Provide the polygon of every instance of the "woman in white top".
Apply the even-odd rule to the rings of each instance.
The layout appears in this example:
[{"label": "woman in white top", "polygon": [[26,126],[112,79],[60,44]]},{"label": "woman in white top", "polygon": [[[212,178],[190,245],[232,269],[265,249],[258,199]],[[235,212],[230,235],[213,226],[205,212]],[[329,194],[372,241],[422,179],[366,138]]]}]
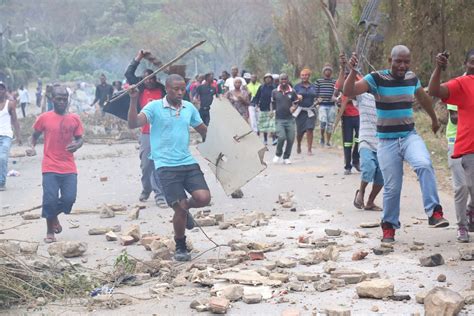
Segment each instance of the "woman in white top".
[{"label": "woman in white top", "polygon": [[8,160],[10,148],[13,136],[13,132],[12,127],[13,127],[19,144],[21,145],[19,125],[16,114],[16,105],[15,101],[7,99],[7,94],[6,85],[0,81],[0,191],[5,191],[6,177],[8,169]]}]

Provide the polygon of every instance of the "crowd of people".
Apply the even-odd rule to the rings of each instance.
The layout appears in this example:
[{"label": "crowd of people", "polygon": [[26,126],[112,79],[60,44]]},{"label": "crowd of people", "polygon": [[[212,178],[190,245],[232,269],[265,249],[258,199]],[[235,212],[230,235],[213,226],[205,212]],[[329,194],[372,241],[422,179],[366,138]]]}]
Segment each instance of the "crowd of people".
[{"label": "crowd of people", "polygon": [[[427,147],[416,131],[413,113],[413,104],[416,99],[431,120],[434,134],[440,127],[430,95],[439,98],[448,105],[449,119],[447,130],[449,165],[452,172],[458,230],[456,239],[460,242],[469,242],[469,232],[474,230],[474,117],[470,108],[474,99],[474,50],[468,51],[465,62],[465,75],[440,84],[441,73],[448,65],[448,55],[437,54],[435,67],[426,92],[416,74],[410,71],[411,56],[407,46],[397,45],[392,50],[388,60],[389,68],[364,75],[359,71],[359,61],[355,53],[348,61],[343,53],[339,56],[339,76],[333,79],[333,67],[328,64],[324,65],[320,78],[312,82],[312,71],[308,68],[301,69],[299,82],[292,84],[287,74],[264,74],[261,83],[257,75],[232,67],[230,74],[224,70],[218,79],[210,72],[188,80],[177,74],[170,74],[163,85],[148,68],[139,77],[136,72],[142,60],[149,54],[141,49],[125,71],[125,88],[129,89],[130,101],[127,120],[130,128],[141,128],[139,157],[140,161],[142,190],[138,199],[145,202],[153,192],[156,204],[161,207],[171,207],[174,211],[173,223],[176,245],[175,260],[188,261],[191,257],[186,246],[185,229],[192,229],[195,223],[189,210],[210,204],[211,195],[200,167],[189,151],[189,127],[195,128],[205,142],[208,125],[212,126],[211,108],[216,98],[226,98],[256,134],[263,136],[263,144],[276,146],[273,163],[289,164],[296,138],[296,154],[302,154],[303,141],[306,136],[306,154],[313,156],[314,129],[319,120],[320,147],[332,147],[331,139],[340,120],[342,127],[342,141],[344,157],[344,174],[352,174],[352,168],[360,172],[361,182],[355,193],[353,203],[356,208],[381,212],[382,242],[395,242],[395,230],[400,228],[400,203],[403,178],[403,161],[407,162],[415,172],[419,181],[425,214],[431,227],[445,227],[449,225],[439,198],[435,173]],[[35,155],[34,148],[40,135],[44,133],[43,182],[43,216],[47,222],[46,242],[54,242],[62,229],[57,216],[61,213],[69,213],[76,198],[77,186],[77,173],[73,153],[83,145],[83,129],[79,114],[68,113],[71,92],[62,85],[51,85],[48,91],[51,108],[37,117],[27,155]],[[14,135],[20,144],[19,124],[16,113],[16,99],[8,97],[6,85],[0,81],[0,190],[5,190],[8,153]],[[120,80],[110,85],[102,74],[92,105],[97,103],[101,109],[123,88]],[[28,96],[20,88],[18,101],[24,117]],[[374,201],[383,188],[383,207],[377,206]],[[371,182],[372,186],[370,193],[365,192]]]}]

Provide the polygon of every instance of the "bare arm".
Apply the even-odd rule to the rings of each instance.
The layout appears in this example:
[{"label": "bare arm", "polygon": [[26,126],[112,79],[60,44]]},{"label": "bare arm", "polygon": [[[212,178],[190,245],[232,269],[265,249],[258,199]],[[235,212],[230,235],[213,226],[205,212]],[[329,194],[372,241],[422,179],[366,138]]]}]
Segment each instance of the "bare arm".
[{"label": "bare arm", "polygon": [[416,90],[415,96],[422,107],[427,113],[430,117],[432,121],[432,130],[435,134],[436,133],[440,127],[437,117],[432,105],[432,100],[430,96],[426,93],[423,87],[421,87]]},{"label": "bare arm", "polygon": [[201,136],[203,140],[204,141],[205,141],[207,133],[207,127],[206,125],[202,123],[203,124],[201,124],[194,128]]},{"label": "bare arm", "polygon": [[357,73],[355,69],[358,64],[358,60],[356,55],[354,52],[349,62],[349,66],[351,70],[347,78],[344,83],[343,94],[348,97],[354,97],[369,91],[369,86],[367,82],[363,79],[356,82],[356,75]]},{"label": "bare arm", "polygon": [[68,145],[67,144],[66,150],[72,153],[73,153],[78,150],[78,149],[82,147],[83,143],[83,137],[81,136],[75,136],[75,140]]},{"label": "bare arm", "polygon": [[440,83],[441,72],[447,65],[448,59],[441,53],[436,56],[436,66],[431,76],[429,83],[428,89],[428,93],[432,96],[438,97],[442,99],[447,99],[449,96],[449,90],[446,85]]},{"label": "bare arm", "polygon": [[15,137],[16,138],[19,145],[22,145],[21,137],[20,132],[20,126],[17,118],[16,109],[16,103],[12,101],[13,102],[9,102],[9,108],[8,110],[10,115],[11,121],[11,125],[13,126]]},{"label": "bare arm", "polygon": [[136,87],[132,87],[134,88],[130,90],[130,104],[128,114],[128,127],[131,129],[144,126],[144,125],[148,124],[146,115],[143,113],[138,113],[137,109],[139,93],[138,89]]}]

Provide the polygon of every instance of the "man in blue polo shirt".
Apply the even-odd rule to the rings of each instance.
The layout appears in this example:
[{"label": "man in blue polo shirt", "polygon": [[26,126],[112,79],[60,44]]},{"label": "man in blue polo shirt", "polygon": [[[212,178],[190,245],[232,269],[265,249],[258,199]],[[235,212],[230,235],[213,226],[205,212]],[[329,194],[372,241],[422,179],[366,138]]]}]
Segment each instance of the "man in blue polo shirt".
[{"label": "man in blue polo shirt", "polygon": [[343,94],[349,97],[353,97],[368,92],[375,96],[377,117],[377,136],[379,140],[377,154],[384,181],[383,212],[382,220],[383,242],[394,242],[395,230],[399,228],[400,198],[403,175],[403,161],[407,161],[417,174],[422,192],[424,208],[431,227],[445,227],[450,224],[443,216],[442,206],[440,204],[436,184],[436,180],[429,153],[422,139],[415,131],[413,113],[413,104],[415,97],[432,120],[432,129],[435,134],[439,128],[438,120],[432,106],[432,100],[426,93],[415,74],[409,70],[410,62],[410,51],[406,46],[398,45],[393,48],[389,59],[390,69],[373,72],[356,82],[356,69],[358,62],[357,57],[354,53],[349,64],[351,71],[344,84]]},{"label": "man in blue polo shirt", "polygon": [[[193,127],[205,140],[207,128],[203,122],[197,109],[189,102],[183,100],[186,90],[186,85],[184,80],[181,76],[174,74],[167,77],[165,86],[167,94],[165,98],[148,103],[138,115],[137,110],[137,105],[139,94],[137,89],[132,89],[130,93],[131,100],[128,115],[128,128],[137,128],[149,123],[151,127],[150,139],[151,143],[151,158],[154,162],[156,168],[154,175],[162,185],[167,204],[174,209],[173,223],[176,243],[175,261],[189,261],[191,257],[186,246],[185,228],[192,229],[195,224],[188,209],[203,207],[209,205],[211,197],[210,192],[198,163],[191,154],[189,150],[189,126]],[[190,194],[188,199],[186,192]]]}]

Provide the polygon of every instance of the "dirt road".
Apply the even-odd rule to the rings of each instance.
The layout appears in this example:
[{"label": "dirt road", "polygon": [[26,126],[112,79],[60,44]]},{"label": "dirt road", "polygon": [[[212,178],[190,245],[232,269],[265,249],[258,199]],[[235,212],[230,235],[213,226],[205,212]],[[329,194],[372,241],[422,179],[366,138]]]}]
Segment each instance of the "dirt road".
[{"label": "dirt road", "polygon": [[[291,291],[258,304],[248,305],[241,301],[233,302],[228,315],[280,315],[284,309],[293,308],[300,310],[302,315],[323,312],[329,307],[338,306],[352,311],[352,315],[382,314],[387,315],[408,315],[412,313],[423,313],[423,305],[416,303],[415,295],[422,290],[428,290],[436,286],[446,286],[458,292],[471,288],[471,261],[460,261],[456,240],[455,217],[451,192],[439,192],[451,226],[443,229],[430,229],[421,202],[421,194],[416,180],[411,173],[405,177],[402,195],[402,229],[397,232],[397,241],[391,254],[376,256],[371,249],[380,246],[380,228],[359,228],[361,222],[376,222],[380,220],[380,213],[357,210],[351,205],[360,175],[343,176],[343,160],[340,150],[317,148],[313,157],[294,154],[292,166],[270,164],[266,170],[243,188],[244,199],[232,199],[226,196],[207,166],[194,149],[213,194],[211,213],[223,213],[226,220],[244,216],[254,211],[271,216],[266,226],[222,230],[215,226],[203,228],[216,242],[226,244],[232,240],[266,243],[278,241],[285,243],[282,249],[265,253],[264,261],[246,261],[233,268],[256,269],[271,261],[290,257],[297,261],[313,249],[298,248],[298,236],[307,235],[315,238],[326,237],[325,228],[342,229],[341,236],[327,238],[337,243],[340,253],[335,263],[338,269],[347,268],[380,273],[380,277],[390,279],[394,284],[396,294],[409,294],[412,300],[402,302],[357,298],[355,285],[347,285],[323,292],[315,291],[312,282],[303,283],[303,292]],[[94,211],[104,203],[135,205],[140,192],[138,152],[134,143],[102,145],[86,144],[76,155],[79,172],[78,198],[73,213],[89,210]],[[125,248],[116,242],[107,242],[103,236],[91,236],[87,233],[90,228],[120,224],[123,229],[133,223],[139,224],[142,233],[149,232],[168,237],[172,237],[171,209],[158,209],[150,199],[138,220],[128,221],[126,215],[118,215],[113,218],[101,219],[97,213],[62,216],[64,230],[58,240],[80,240],[88,243],[87,263],[81,263],[81,257],[70,260],[95,269],[110,269],[115,259]],[[98,309],[89,312],[84,306],[60,304],[48,305],[28,314],[51,314],[132,315],[187,315],[199,314],[188,306],[194,299],[210,297],[209,289],[189,282],[183,287],[176,287],[157,298],[150,298],[150,288],[160,281],[152,279],[139,286],[119,288],[121,291],[142,299],[134,299],[131,305],[121,306],[119,310]],[[22,172],[19,177],[8,179],[7,192],[0,192],[1,214],[10,213],[41,204],[41,185],[40,162],[42,154],[40,150],[38,157],[17,158],[10,162],[10,168]],[[1,239],[12,238],[40,242],[45,234],[45,223],[41,219],[27,222],[18,228],[5,231]],[[323,263],[307,266],[300,264],[293,268],[280,269],[293,279],[296,272],[309,272],[324,275]],[[194,245],[196,254],[214,246],[196,229],[187,234]],[[430,268],[419,266],[419,258],[440,252],[446,261],[444,265]],[[276,204],[279,193],[294,191],[295,212]],[[128,253],[142,260],[150,260],[150,252],[137,244],[126,247]],[[22,217],[16,216],[1,217],[0,230],[23,223]],[[230,249],[224,248],[220,251],[210,251],[195,262],[207,263],[207,259],[224,258]],[[351,261],[351,255],[358,250],[365,250],[370,254],[361,261]],[[425,244],[417,251],[409,250],[414,241]],[[40,243],[39,253],[48,256],[46,244]],[[67,219],[77,222],[79,228],[69,229]],[[447,282],[441,283],[437,281],[438,274],[446,274]],[[26,313],[24,308],[7,311],[12,314]],[[367,234],[367,238],[355,238],[355,231]],[[270,148],[265,160],[271,161],[274,148]],[[468,305],[462,313],[474,313],[474,308]],[[107,177],[107,181],[101,182],[99,177]],[[286,287],[274,288],[277,293]]]}]

